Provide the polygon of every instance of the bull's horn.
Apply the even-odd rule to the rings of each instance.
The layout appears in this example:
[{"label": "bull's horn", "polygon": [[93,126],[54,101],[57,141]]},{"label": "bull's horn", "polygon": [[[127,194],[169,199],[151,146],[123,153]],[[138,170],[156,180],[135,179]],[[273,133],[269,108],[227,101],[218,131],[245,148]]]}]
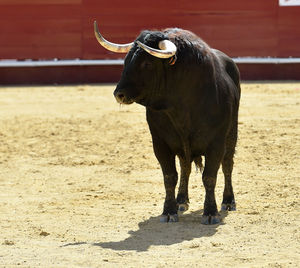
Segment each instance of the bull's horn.
[{"label": "bull's horn", "polygon": [[120,53],[128,53],[134,43],[122,44],[118,44],[112,43],[106,40],[100,33],[96,21],[94,21],[94,30],[95,36],[99,43],[105,48],[110,51]]},{"label": "bull's horn", "polygon": [[147,52],[152,55],[159,58],[169,58],[175,55],[176,53],[177,48],[175,44],[172,42],[168,40],[164,40],[159,42],[159,48],[161,49],[156,49],[148,46],[144,44],[139,41],[137,41],[138,45],[142,48]]}]

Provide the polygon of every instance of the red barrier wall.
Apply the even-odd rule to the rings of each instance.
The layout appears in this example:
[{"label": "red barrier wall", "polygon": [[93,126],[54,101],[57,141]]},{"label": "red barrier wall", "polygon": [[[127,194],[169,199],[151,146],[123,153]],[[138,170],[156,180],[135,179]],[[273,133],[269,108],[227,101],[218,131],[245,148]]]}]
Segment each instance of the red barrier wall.
[{"label": "red barrier wall", "polygon": [[[0,0],[0,59],[32,59],[36,60],[45,59],[110,59],[123,58],[125,55],[112,53],[99,46],[93,34],[93,21],[97,19],[101,33],[112,42],[123,43],[132,42],[142,29],[162,29],[168,27],[178,27],[190,30],[202,37],[208,44],[223,51],[232,57],[300,57],[300,6],[280,7],[277,0],[216,0],[212,1],[204,0],[155,0],[149,1],[131,0],[123,1],[111,0],[107,1],[99,0]],[[116,81],[120,75],[120,67],[109,67],[54,68],[15,68],[11,70],[7,68],[0,68],[0,83],[21,83],[50,81],[57,82],[85,82],[87,77],[93,82],[109,82]],[[274,66],[275,65],[244,65],[240,67],[243,79],[300,79],[299,64]]]},{"label": "red barrier wall", "polygon": [[77,58],[86,59],[119,58],[120,56],[104,50],[97,45],[93,32],[93,21],[97,19],[101,31],[106,38],[116,42],[132,42],[142,29],[161,29],[167,27],[178,27],[191,30],[200,36],[212,46],[221,50],[233,57],[241,56],[272,57],[300,57],[300,7],[279,7],[278,0],[218,0],[210,1],[206,0],[190,1],[183,0],[147,1],[134,0],[120,1],[112,0],[108,1],[98,0],[0,0],[0,59],[68,59]]}]

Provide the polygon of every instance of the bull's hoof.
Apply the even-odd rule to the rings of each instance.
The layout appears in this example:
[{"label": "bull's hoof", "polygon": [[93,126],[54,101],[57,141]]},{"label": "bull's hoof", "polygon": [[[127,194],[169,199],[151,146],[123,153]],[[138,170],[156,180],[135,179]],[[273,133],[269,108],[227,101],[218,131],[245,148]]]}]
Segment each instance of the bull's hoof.
[{"label": "bull's hoof", "polygon": [[206,225],[210,225],[217,224],[221,222],[220,218],[217,214],[217,216],[206,215],[203,215],[201,221],[202,224]]},{"label": "bull's hoof", "polygon": [[164,223],[171,222],[169,223],[178,222],[178,215],[176,214],[171,215],[167,214],[169,215],[161,215],[160,218],[160,222]]},{"label": "bull's hoof", "polygon": [[164,223],[167,222],[168,222],[168,220],[169,216],[167,215],[161,215],[160,218],[160,222]]},{"label": "bull's hoof", "polygon": [[172,215],[169,215],[169,222],[178,222],[178,215],[176,214]]},{"label": "bull's hoof", "polygon": [[222,203],[221,207],[221,211],[236,211],[236,204],[233,200],[233,202],[228,204],[229,203]]},{"label": "bull's hoof", "polygon": [[178,213],[182,214],[182,213],[186,212],[189,208],[189,207],[188,203],[183,203],[185,204],[178,204]]}]

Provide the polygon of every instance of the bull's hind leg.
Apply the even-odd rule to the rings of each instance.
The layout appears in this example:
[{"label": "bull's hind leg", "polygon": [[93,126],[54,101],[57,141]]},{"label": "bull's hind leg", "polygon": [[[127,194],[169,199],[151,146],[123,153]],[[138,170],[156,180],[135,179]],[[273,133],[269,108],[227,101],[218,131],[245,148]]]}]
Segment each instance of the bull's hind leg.
[{"label": "bull's hind leg", "polygon": [[182,213],[188,210],[189,206],[188,186],[190,173],[191,173],[191,165],[190,161],[187,161],[186,159],[179,157],[181,170],[180,184],[179,186],[177,198],[178,212],[181,213]]},{"label": "bull's hind leg", "polygon": [[227,158],[228,159],[224,159],[222,163],[222,169],[224,174],[225,180],[225,185],[223,195],[223,199],[221,209],[223,211],[229,210],[230,211],[235,211],[236,209],[236,205],[234,197],[233,189],[232,184],[232,173],[233,163],[233,159]]},{"label": "bull's hind leg", "polygon": [[236,209],[236,205],[233,191],[232,182],[232,173],[234,161],[233,160],[237,138],[237,129],[236,127],[231,130],[227,139],[226,146],[226,150],[222,163],[222,168],[224,175],[225,180],[225,184],[222,203],[221,210],[225,211],[227,210],[231,211],[235,211]]}]

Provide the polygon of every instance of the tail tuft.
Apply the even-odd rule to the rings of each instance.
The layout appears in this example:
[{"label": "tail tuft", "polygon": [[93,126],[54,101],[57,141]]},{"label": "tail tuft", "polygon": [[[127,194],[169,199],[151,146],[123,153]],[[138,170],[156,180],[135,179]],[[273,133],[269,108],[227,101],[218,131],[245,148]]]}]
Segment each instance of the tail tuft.
[{"label": "tail tuft", "polygon": [[196,171],[200,170],[201,174],[203,172],[204,168],[202,161],[202,157],[200,156],[196,158],[195,157],[194,162],[196,166]]}]

